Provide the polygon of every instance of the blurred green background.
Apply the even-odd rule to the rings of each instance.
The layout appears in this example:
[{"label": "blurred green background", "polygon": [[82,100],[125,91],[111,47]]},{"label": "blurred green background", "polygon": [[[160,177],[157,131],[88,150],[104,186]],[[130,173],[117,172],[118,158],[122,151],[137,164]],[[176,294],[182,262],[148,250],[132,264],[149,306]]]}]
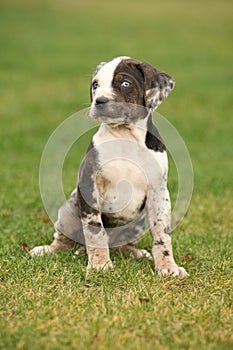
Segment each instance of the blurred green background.
[{"label": "blurred green background", "polygon": [[[37,183],[38,169],[41,153],[49,136],[59,123],[73,113],[89,106],[89,83],[91,74],[98,62],[120,55],[128,55],[143,61],[147,61],[172,75],[177,83],[174,91],[158,111],[171,121],[184,139],[190,152],[195,172],[195,193],[211,193],[219,195],[228,190],[232,179],[232,128],[233,124],[231,116],[232,84],[232,6],[230,1],[161,1],[85,1],[35,1],[11,1],[1,1],[0,22],[0,41],[1,47],[0,62],[1,168],[1,177],[3,201],[7,201],[11,193],[15,193],[15,205],[22,189],[26,191],[30,186],[34,186],[34,192],[38,192]],[[32,196],[28,192],[27,201],[32,200]]]},{"label": "blurred green background", "polygon": [[[33,283],[34,288],[39,288],[33,278],[41,271],[41,282],[44,286],[55,265],[60,267],[55,283],[59,284],[64,264],[69,272],[72,259],[64,262],[63,257],[46,260],[49,273],[43,270],[43,263],[32,261],[23,254],[19,247],[20,242],[25,241],[31,245],[50,242],[53,229],[46,217],[40,196],[38,177],[41,154],[50,135],[63,120],[77,111],[89,106],[89,84],[92,73],[98,63],[120,55],[125,55],[148,62],[173,76],[176,81],[175,89],[158,111],[174,125],[184,139],[190,153],[194,169],[195,186],[191,205],[187,216],[175,234],[175,252],[181,259],[179,245],[183,245],[182,252],[188,252],[187,259],[183,261],[195,277],[199,276],[199,286],[206,308],[210,313],[200,320],[198,315],[199,305],[195,298],[195,292],[190,285],[183,291],[194,295],[194,299],[187,301],[187,309],[193,304],[197,328],[185,328],[185,342],[182,343],[182,333],[177,337],[171,337],[169,324],[165,325],[156,345],[165,348],[191,349],[228,349],[230,323],[226,323],[229,309],[225,309],[226,320],[220,322],[218,308],[214,314],[217,318],[211,319],[212,306],[208,304],[209,289],[213,284],[210,273],[215,273],[216,288],[223,291],[229,280],[229,254],[232,241],[233,202],[232,195],[232,142],[233,121],[232,114],[233,73],[232,69],[233,55],[232,43],[233,33],[233,4],[231,0],[165,0],[161,1],[151,0],[86,1],[64,0],[0,0],[0,206],[1,272],[4,280],[2,301],[7,300],[2,315],[7,319],[3,349],[24,348],[38,349],[39,345],[35,341],[35,335],[40,334],[44,341],[44,348],[48,348],[51,334],[47,334],[42,325],[49,326],[50,318],[46,311],[39,322],[28,310],[33,307],[27,297],[22,302],[19,294],[14,300],[21,305],[16,321],[12,317],[12,301],[10,296],[15,288],[24,293],[30,293],[24,289],[24,283]],[[69,193],[75,185],[77,167],[81,159],[75,148],[71,151],[66,160],[63,174],[65,191]],[[135,344],[130,341],[130,334],[121,339],[121,325],[128,318],[126,310],[126,319],[119,318],[115,333],[110,333],[109,342],[114,338],[119,347],[123,345],[133,349],[140,348],[140,326],[134,335]],[[174,197],[176,185],[175,169],[171,161],[170,182],[171,192]],[[65,326],[61,319],[57,325],[64,329],[60,340],[68,338],[73,325]],[[94,348],[98,341],[85,333],[82,344]],[[186,321],[186,307],[175,310],[183,325]],[[42,297],[46,306],[48,300],[56,299],[47,288]],[[96,311],[96,324],[103,321],[102,316],[107,317],[105,311]],[[141,315],[153,319],[153,313],[145,309]],[[158,280],[157,288],[165,288],[169,296],[171,286],[161,287]],[[163,315],[164,308],[157,306],[158,315]],[[30,271],[25,279],[20,277],[23,271]],[[143,274],[146,288],[152,288],[150,283],[146,284],[147,276]],[[115,303],[107,305],[116,314]],[[79,150],[84,152],[87,141],[83,142]],[[28,339],[23,330],[31,321],[32,327],[27,326]],[[55,337],[53,349],[60,349]],[[222,295],[220,295],[215,305],[221,305]],[[73,287],[66,286],[66,290],[75,293]],[[173,314],[166,317],[174,324]],[[151,330],[161,328],[151,323]],[[155,349],[149,341],[147,349]],[[121,295],[118,306],[123,305]],[[198,339],[201,331],[203,340]],[[188,296],[181,296],[183,302]],[[193,345],[189,347],[190,338]]]},{"label": "blurred green background", "polygon": [[[1,1],[0,16],[0,61],[1,171],[1,190],[2,200],[6,202],[13,192],[16,205],[21,186],[30,202],[31,185],[37,193],[38,167],[42,150],[50,134],[60,122],[78,110],[89,107],[89,83],[91,74],[98,62],[120,55],[128,55],[143,61],[147,61],[172,75],[176,81],[176,88],[158,111],[171,121],[184,139],[190,152],[195,172],[195,191],[202,194],[211,192],[220,195],[229,189],[232,178],[232,107],[232,1],[163,1],[81,1],[40,1],[11,1]],[[11,197],[9,202],[14,205]]]}]

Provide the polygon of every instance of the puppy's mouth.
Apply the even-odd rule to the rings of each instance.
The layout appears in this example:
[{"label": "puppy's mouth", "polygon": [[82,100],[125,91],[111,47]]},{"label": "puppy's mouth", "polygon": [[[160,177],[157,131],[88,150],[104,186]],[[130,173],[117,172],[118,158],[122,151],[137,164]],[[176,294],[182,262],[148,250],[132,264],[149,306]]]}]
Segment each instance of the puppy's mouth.
[{"label": "puppy's mouth", "polygon": [[92,103],[90,110],[90,117],[98,121],[103,122],[110,124],[129,124],[134,123],[139,120],[144,119],[148,115],[148,111],[146,107],[141,105],[123,102],[108,101],[110,102],[100,104],[96,104]]}]

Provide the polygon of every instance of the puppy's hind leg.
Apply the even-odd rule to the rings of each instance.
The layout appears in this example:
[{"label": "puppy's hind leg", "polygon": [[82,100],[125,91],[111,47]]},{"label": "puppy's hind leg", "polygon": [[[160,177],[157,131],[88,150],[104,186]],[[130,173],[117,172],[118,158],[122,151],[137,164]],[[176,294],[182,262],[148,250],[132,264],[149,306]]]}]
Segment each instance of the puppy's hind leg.
[{"label": "puppy's hind leg", "polygon": [[[49,245],[44,245],[35,247],[29,252],[31,256],[40,256],[46,254],[53,254],[60,250],[61,251],[67,251],[73,249],[76,243],[84,244],[84,239],[82,231],[81,221],[77,214],[77,190],[75,189],[72,193],[68,200],[62,205],[58,212],[58,219],[55,225],[55,231],[54,238],[53,242]],[[65,235],[62,233],[64,231]]]},{"label": "puppy's hind leg", "polygon": [[57,230],[54,234],[54,238],[53,242],[49,245],[36,246],[31,250],[29,252],[32,257],[46,255],[53,254],[57,252],[58,251],[66,251],[70,250],[75,247],[75,242],[58,231]]}]

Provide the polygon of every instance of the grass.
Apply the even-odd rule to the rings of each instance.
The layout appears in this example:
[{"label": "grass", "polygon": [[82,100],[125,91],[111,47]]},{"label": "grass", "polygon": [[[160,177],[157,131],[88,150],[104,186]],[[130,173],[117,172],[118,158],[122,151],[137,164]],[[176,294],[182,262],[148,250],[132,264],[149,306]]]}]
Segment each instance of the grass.
[{"label": "grass", "polygon": [[[119,1],[111,3],[106,1],[30,1],[2,0],[0,7],[0,124],[0,164],[1,204],[0,225],[0,283],[1,349],[145,349],[203,349],[218,350],[232,348],[232,220],[233,216],[232,183],[232,73],[230,69],[232,62],[232,5],[230,1],[164,1],[160,3],[149,1]],[[188,279],[161,278],[153,274],[153,266],[147,261],[136,261],[112,252],[115,268],[112,272],[91,275],[85,279],[86,257],[75,258],[71,252],[32,260],[20,245],[25,242],[32,246],[50,242],[54,230],[44,211],[39,192],[38,175],[41,154],[49,136],[58,125],[71,114],[88,106],[90,74],[98,62],[121,54],[125,54],[154,64],[174,76],[178,85],[158,111],[168,118],[181,134],[190,152],[194,168],[195,186],[192,201],[186,217],[174,233],[174,251],[177,262],[185,267],[191,275]],[[81,159],[74,146],[67,158],[63,170],[64,186],[67,193],[75,186],[76,170]],[[174,196],[176,173],[171,165],[170,186]],[[150,248],[150,239],[146,235],[140,242],[141,247]],[[81,143],[84,150],[86,141]]]}]

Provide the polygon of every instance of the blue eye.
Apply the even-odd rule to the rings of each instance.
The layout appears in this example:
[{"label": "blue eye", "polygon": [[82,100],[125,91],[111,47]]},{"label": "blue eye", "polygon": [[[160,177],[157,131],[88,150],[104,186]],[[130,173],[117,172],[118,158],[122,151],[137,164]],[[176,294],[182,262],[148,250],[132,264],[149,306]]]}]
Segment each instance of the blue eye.
[{"label": "blue eye", "polygon": [[129,81],[125,80],[124,79],[121,83],[121,86],[124,87],[129,87],[131,84]]},{"label": "blue eye", "polygon": [[97,89],[98,85],[99,86],[97,81],[95,81],[92,83],[92,87],[94,90]]}]

